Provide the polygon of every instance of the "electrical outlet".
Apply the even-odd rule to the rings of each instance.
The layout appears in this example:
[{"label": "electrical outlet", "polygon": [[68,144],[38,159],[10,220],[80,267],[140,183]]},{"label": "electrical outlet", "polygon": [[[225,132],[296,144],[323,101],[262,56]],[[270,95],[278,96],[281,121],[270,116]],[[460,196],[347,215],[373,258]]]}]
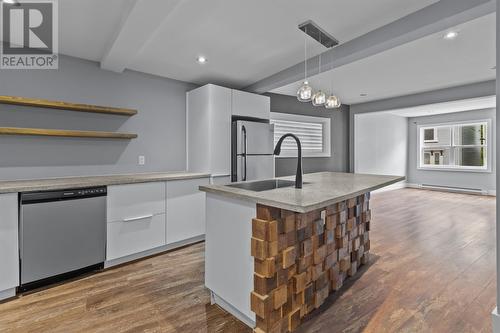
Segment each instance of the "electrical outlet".
[{"label": "electrical outlet", "polygon": [[141,155],[139,156],[138,157],[138,164],[141,165],[145,165],[145,156]]}]

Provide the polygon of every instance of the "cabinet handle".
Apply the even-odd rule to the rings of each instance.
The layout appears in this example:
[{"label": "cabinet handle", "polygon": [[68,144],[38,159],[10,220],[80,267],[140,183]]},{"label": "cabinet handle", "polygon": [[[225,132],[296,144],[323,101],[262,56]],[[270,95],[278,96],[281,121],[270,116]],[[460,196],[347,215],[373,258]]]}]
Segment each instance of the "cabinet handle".
[{"label": "cabinet handle", "polygon": [[136,217],[131,218],[123,219],[124,222],[129,222],[145,219],[152,218],[153,216],[153,214],[148,214],[150,215],[147,215]]}]

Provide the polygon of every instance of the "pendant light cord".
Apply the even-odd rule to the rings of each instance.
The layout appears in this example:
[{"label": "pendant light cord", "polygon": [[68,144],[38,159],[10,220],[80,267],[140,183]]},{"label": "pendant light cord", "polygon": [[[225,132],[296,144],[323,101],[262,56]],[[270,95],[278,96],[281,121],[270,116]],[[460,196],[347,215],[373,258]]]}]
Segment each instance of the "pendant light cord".
[{"label": "pendant light cord", "polygon": [[[331,55],[330,69],[332,73],[332,71],[333,69],[333,55]],[[331,77],[331,93],[333,96],[333,77]],[[331,76],[332,74],[331,72]]]},{"label": "pendant light cord", "polygon": [[321,73],[321,54],[320,52],[319,58],[319,62],[318,75],[322,74]]},{"label": "pendant light cord", "polygon": [[[322,54],[320,50],[319,58],[319,62],[318,75],[321,74],[321,56]],[[319,38],[320,44],[321,42],[321,35],[320,33]]]},{"label": "pendant light cord", "polygon": [[307,26],[305,29],[306,36],[304,38],[304,51],[305,59],[304,63],[305,65],[305,77],[304,81],[307,81]]}]

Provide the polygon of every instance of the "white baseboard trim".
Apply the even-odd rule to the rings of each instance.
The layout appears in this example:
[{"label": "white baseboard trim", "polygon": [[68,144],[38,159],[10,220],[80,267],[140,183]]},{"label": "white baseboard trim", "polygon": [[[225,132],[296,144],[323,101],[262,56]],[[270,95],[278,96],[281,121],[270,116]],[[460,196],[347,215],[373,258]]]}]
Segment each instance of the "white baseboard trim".
[{"label": "white baseboard trim", "polygon": [[154,255],[188,245],[199,242],[205,240],[205,235],[200,235],[184,240],[166,245],[155,248],[123,257],[106,261],[104,264],[104,268],[108,268],[126,263],[135,260]]},{"label": "white baseboard trim", "polygon": [[16,287],[1,291],[0,292],[0,301],[15,297],[16,295]]},{"label": "white baseboard trim", "polygon": [[371,193],[378,193],[395,190],[404,188],[408,187],[406,185],[406,181],[402,181],[397,183],[396,183],[382,188],[374,191]]},{"label": "white baseboard trim", "polygon": [[251,328],[255,328],[256,324],[256,320],[248,317],[234,307],[216,294],[214,292],[210,291],[211,297],[211,302],[212,304],[216,304],[225,310],[238,319]]},{"label": "white baseboard trim", "polygon": [[498,307],[494,307],[496,308],[492,311],[491,317],[492,315],[492,332],[495,333],[500,333],[500,316],[498,313]]},{"label": "white baseboard trim", "polygon": [[406,187],[409,188],[421,189],[437,191],[448,192],[468,194],[472,194],[490,196],[496,196],[496,190],[469,190],[460,188],[456,188],[436,185],[436,186],[411,183],[406,183]]}]

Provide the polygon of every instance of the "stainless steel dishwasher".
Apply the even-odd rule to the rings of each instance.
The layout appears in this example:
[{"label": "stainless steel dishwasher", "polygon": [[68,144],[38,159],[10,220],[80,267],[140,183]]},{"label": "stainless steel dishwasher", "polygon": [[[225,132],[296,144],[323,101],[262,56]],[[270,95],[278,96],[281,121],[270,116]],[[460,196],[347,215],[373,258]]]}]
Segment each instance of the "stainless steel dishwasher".
[{"label": "stainless steel dishwasher", "polygon": [[35,288],[77,275],[91,270],[102,269],[105,259],[106,223],[106,200],[107,190],[105,186],[92,188],[21,193],[20,198],[20,265],[21,283],[20,290],[24,291]]}]

